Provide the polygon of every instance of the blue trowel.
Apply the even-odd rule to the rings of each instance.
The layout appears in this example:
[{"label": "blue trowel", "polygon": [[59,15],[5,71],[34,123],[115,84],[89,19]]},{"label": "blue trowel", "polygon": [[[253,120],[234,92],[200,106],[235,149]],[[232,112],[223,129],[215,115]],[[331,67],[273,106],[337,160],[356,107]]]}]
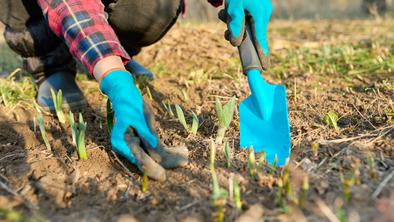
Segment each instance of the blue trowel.
[{"label": "blue trowel", "polygon": [[284,166],[288,161],[290,157],[291,142],[290,139],[290,128],[288,116],[288,111],[286,97],[286,88],[282,85],[273,85],[266,82],[262,76],[262,68],[252,36],[251,27],[247,21],[245,38],[240,46],[238,47],[244,74],[247,76],[251,93],[252,94],[239,104],[240,138],[240,147],[244,149],[252,147],[255,152],[265,152],[266,157],[269,164],[276,162],[277,166]]}]

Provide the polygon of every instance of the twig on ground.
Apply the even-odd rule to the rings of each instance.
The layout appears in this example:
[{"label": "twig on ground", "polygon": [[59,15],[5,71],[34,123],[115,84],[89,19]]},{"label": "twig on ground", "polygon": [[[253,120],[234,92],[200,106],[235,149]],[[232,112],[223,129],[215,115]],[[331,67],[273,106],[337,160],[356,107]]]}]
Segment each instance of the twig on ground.
[{"label": "twig on ground", "polygon": [[200,202],[201,201],[196,200],[178,209],[178,211],[184,211],[194,206]]},{"label": "twig on ground", "polygon": [[377,127],[370,122],[357,108],[353,103],[352,105],[360,116],[365,120],[375,129],[377,129]]},{"label": "twig on ground", "polygon": [[131,177],[134,177],[132,173],[121,161],[118,157],[115,152],[111,151],[111,152],[113,155],[115,160],[124,170],[127,175]]},{"label": "twig on ground", "polygon": [[394,170],[392,170],[390,174],[380,183],[375,191],[372,196],[373,198],[377,198],[383,189],[392,178],[393,178],[394,174]]}]

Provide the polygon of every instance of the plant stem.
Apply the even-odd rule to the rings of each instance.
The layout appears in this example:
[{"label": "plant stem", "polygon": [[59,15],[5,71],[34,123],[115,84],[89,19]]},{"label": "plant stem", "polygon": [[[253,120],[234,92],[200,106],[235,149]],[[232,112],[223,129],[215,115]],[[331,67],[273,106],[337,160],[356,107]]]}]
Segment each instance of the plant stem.
[{"label": "plant stem", "polygon": [[227,129],[224,127],[220,127],[218,130],[216,138],[216,143],[218,144],[222,144],[225,134],[225,133]]}]

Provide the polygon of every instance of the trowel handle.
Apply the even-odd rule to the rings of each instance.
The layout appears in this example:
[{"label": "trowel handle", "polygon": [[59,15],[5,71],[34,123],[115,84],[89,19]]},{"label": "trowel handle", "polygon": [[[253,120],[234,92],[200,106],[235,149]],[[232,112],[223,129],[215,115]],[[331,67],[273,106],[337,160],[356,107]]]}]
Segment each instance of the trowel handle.
[{"label": "trowel handle", "polygon": [[253,39],[252,35],[253,36],[250,22],[248,17],[246,17],[246,31],[244,40],[238,48],[242,65],[244,74],[247,75],[248,71],[255,69],[260,70],[258,71],[262,72],[262,65],[258,56],[258,52],[257,52]]}]

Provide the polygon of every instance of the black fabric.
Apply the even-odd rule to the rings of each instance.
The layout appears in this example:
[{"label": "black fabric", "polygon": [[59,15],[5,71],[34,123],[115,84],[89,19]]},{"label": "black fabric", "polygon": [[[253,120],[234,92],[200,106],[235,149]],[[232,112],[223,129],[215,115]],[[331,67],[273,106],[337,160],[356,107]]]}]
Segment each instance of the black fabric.
[{"label": "black fabric", "polygon": [[[42,14],[41,10],[35,1],[31,0],[0,0],[0,21],[4,23],[6,27],[4,34],[7,44],[16,52],[23,57],[24,65],[25,69],[32,74],[39,81],[55,72],[63,70],[76,74],[75,62],[69,52],[67,47],[50,29]],[[161,39],[174,24],[182,10],[183,4],[183,0],[102,0],[108,15],[108,20],[118,37],[122,45],[131,56],[138,54],[142,47],[150,45]]]},{"label": "black fabric", "polygon": [[122,45],[131,56],[137,54],[142,47],[150,45],[160,40],[174,24],[182,10],[183,4],[183,0],[116,0],[108,4],[109,0],[103,3],[107,3],[105,9],[109,16],[108,21],[116,33]]}]

